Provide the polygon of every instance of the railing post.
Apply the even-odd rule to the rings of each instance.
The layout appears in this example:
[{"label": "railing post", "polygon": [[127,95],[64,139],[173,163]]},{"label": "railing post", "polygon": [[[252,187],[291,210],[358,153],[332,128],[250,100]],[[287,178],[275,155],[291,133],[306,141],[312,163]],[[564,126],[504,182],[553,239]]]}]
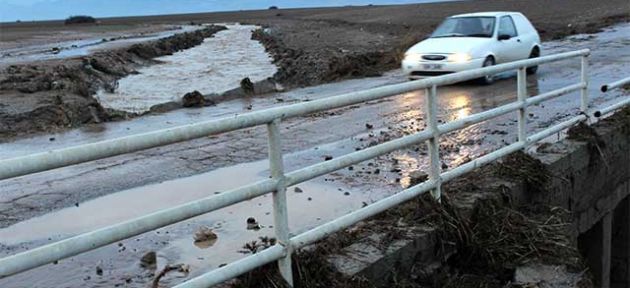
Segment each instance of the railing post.
[{"label": "railing post", "polygon": [[584,55],[582,56],[581,57],[581,81],[584,86],[581,90],[581,104],[580,108],[582,112],[586,113],[588,108],[588,87],[589,81],[587,72],[588,68],[588,55]]},{"label": "railing post", "polygon": [[288,223],[288,215],[286,195],[286,189],[281,142],[280,136],[279,125],[280,119],[276,119],[267,124],[269,143],[269,158],[271,174],[272,178],[278,180],[278,184],[276,190],[273,194],[274,226],[277,242],[285,248],[286,256],[278,261],[279,269],[282,276],[289,285],[293,288],[293,281],[291,263],[292,248],[290,244],[290,239]]},{"label": "railing post", "polygon": [[[524,105],[527,97],[526,67],[520,67],[517,72],[517,100]],[[523,106],[518,111],[518,142],[526,142],[527,137],[526,112],[527,107]]]},{"label": "railing post", "polygon": [[429,150],[430,160],[429,179],[437,180],[436,188],[431,191],[431,194],[440,204],[441,200],[441,179],[440,181],[441,166],[439,154],[439,132],[437,126],[437,88],[434,84],[430,89],[427,88],[425,92],[426,102],[426,113],[428,121],[428,126],[432,134],[432,138],[427,141],[428,148]]}]

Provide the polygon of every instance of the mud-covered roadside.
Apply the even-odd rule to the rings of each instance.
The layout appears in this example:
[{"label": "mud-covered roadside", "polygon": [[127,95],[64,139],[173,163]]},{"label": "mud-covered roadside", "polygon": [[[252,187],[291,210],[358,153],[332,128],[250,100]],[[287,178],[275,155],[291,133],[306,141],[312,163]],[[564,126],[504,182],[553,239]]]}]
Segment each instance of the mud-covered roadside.
[{"label": "mud-covered roadside", "polygon": [[154,58],[174,53],[201,44],[203,40],[226,28],[213,25],[196,31],[178,34],[162,39],[134,45],[114,50],[98,52],[90,56],[68,59],[9,66],[0,72],[0,139],[26,134],[45,131],[53,131],[70,127],[74,127],[87,123],[95,123],[123,118],[128,115],[118,111],[107,111],[92,97],[99,89],[112,90],[116,88],[116,80],[136,72],[137,67],[157,63]]}]

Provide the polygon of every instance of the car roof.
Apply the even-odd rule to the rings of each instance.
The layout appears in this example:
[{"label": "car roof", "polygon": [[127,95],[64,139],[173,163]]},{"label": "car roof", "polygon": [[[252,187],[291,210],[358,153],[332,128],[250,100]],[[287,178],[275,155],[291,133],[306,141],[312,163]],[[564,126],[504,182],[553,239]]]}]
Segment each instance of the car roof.
[{"label": "car roof", "polygon": [[480,12],[472,13],[460,14],[451,16],[452,18],[461,17],[496,17],[500,16],[516,14],[520,14],[519,12],[499,11],[489,11],[487,12]]}]

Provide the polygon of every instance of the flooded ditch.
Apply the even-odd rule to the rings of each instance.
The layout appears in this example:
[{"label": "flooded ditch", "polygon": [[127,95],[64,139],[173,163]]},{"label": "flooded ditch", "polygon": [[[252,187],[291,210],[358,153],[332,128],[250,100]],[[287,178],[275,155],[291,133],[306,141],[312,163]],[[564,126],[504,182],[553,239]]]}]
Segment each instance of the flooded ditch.
[{"label": "flooded ditch", "polygon": [[101,90],[95,96],[103,107],[133,113],[142,113],[150,110],[152,106],[168,102],[179,102],[184,94],[196,90],[204,94],[219,94],[235,88],[239,88],[242,79],[248,78],[253,82],[261,81],[271,77],[276,73],[277,69],[261,44],[257,41],[251,39],[252,31],[259,27],[251,25],[226,25],[227,29],[217,33],[211,38],[206,38],[201,45],[167,56],[154,59],[160,63],[139,69],[137,74],[128,76],[117,81],[117,86],[113,92]]}]

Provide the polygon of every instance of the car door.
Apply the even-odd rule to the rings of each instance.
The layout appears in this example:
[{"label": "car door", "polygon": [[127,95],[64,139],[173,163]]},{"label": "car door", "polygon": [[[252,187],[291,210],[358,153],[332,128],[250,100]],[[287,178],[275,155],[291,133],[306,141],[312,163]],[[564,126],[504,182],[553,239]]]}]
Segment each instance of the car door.
[{"label": "car door", "polygon": [[519,57],[520,59],[524,59],[529,58],[533,48],[534,47],[540,44],[540,39],[535,29],[529,21],[523,15],[519,14],[513,14],[512,17],[515,23],[519,38],[523,44],[518,47],[520,48]]},{"label": "car door", "polygon": [[[519,37],[518,32],[511,16],[502,16],[499,20],[499,24],[497,36],[497,41],[499,42],[497,45],[498,49],[496,57],[498,63],[502,63],[520,60],[520,51],[524,44]],[[510,37],[509,39],[501,39],[502,35],[506,35]]]}]

